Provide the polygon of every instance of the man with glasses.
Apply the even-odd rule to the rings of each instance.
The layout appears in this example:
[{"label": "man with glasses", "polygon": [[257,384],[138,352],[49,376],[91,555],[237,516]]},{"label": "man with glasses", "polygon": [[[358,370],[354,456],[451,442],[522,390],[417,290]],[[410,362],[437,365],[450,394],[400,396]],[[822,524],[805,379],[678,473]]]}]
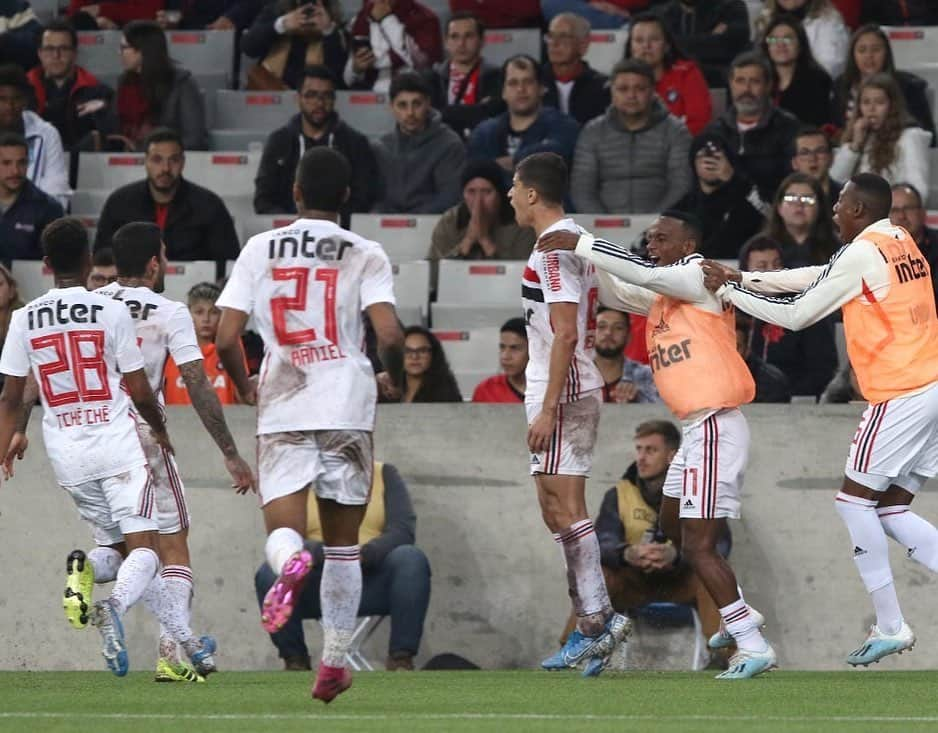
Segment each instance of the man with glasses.
[{"label": "man with glasses", "polygon": [[590,67],[584,58],[590,43],[590,22],[581,16],[567,11],[557,15],[551,20],[545,38],[548,62],[544,67],[542,78],[546,91],[544,99],[545,106],[554,107],[577,120],[582,125],[604,113],[610,102],[608,78]]},{"label": "man with glasses", "polygon": [[937,303],[938,301],[938,242],[938,230],[932,229],[926,226],[926,212],[921,195],[913,185],[903,182],[892,185],[892,203],[889,216],[890,222],[894,225],[903,227],[912,237],[929,265]]},{"label": "man with glasses", "polygon": [[88,71],[76,64],[77,48],[77,33],[68,19],[54,19],[44,28],[39,49],[39,65],[30,70],[27,75],[36,99],[36,112],[58,130],[65,150],[94,149],[93,134],[105,135],[116,132],[117,125],[112,102],[114,92]]},{"label": "man with glasses", "polygon": [[125,224],[140,221],[156,223],[162,232],[169,261],[215,260],[217,278],[224,277],[225,261],[236,259],[240,249],[232,218],[218,194],[184,179],[185,153],[179,133],[167,128],[156,128],[144,141],[143,148],[146,179],[119,187],[108,197],[100,214],[94,246],[94,251],[111,245],[112,235]]},{"label": "man with glasses", "polygon": [[352,170],[351,194],[340,212],[343,226],[347,226],[351,213],[370,211],[377,194],[378,171],[375,157],[366,137],[340,119],[335,110],[336,81],[331,71],[324,64],[305,67],[298,89],[298,113],[285,126],[273,131],[267,139],[255,181],[254,209],[257,214],[296,213],[292,184],[298,162],[306,151],[317,146],[327,146],[340,151],[348,160]]},{"label": "man with glasses", "polygon": [[829,172],[832,161],[832,153],[830,141],[826,134],[820,129],[807,127],[800,129],[795,138],[793,155],[791,161],[791,166],[794,171],[810,175],[819,181],[831,206],[838,200],[843,184],[830,178]]}]

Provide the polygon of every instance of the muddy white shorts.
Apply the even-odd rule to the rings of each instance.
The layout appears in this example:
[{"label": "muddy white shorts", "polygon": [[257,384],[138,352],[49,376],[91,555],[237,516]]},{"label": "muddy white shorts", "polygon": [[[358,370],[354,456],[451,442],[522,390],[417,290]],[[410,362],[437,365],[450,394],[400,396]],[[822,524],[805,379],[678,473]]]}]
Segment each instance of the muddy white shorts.
[{"label": "muddy white shorts", "polygon": [[370,497],[373,471],[373,445],[371,432],[359,430],[316,430],[284,432],[259,435],[257,439],[258,451],[258,481],[262,505],[310,486],[318,497],[331,500],[344,505],[366,505]]},{"label": "muddy white shorts", "polygon": [[149,466],[154,487],[158,521],[160,534],[173,534],[189,527],[190,517],[185,497],[185,490],[173,456],[161,447],[147,424],[138,422],[137,429],[139,439]]},{"label": "muddy white shorts", "polygon": [[739,518],[741,489],[749,451],[750,435],[746,418],[737,408],[720,411],[697,423],[683,428],[681,444],[669,468],[663,489],[663,495],[680,500],[680,518],[693,519]]},{"label": "muddy white shorts", "polygon": [[[601,404],[601,390],[593,390],[575,402],[559,404],[555,429],[548,449],[543,452],[530,454],[530,473],[548,475],[589,476],[591,470],[594,448],[596,443]],[[542,402],[525,403],[528,425],[541,413]]]},{"label": "muddy white shorts", "polygon": [[95,543],[101,545],[110,545],[122,542],[124,534],[157,530],[155,492],[148,467],[143,465],[116,475],[69,486],[62,486],[72,497],[82,518],[92,524]]},{"label": "muddy white shorts", "polygon": [[924,391],[905,397],[895,398],[866,408],[849,450],[845,471],[847,477],[867,488],[880,491],[895,483],[914,494],[928,478],[938,475],[938,382]]}]

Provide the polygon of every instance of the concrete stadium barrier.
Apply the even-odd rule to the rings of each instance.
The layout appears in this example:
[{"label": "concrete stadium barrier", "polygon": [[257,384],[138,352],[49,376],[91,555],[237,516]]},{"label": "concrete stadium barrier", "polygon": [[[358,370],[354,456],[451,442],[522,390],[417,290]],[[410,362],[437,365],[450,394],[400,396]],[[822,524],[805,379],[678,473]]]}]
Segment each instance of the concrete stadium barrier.
[{"label": "concrete stadium barrier", "polygon": [[[375,455],[397,465],[410,486],[418,516],[418,541],[433,566],[433,590],[419,662],[444,651],[460,653],[486,668],[533,667],[553,648],[568,609],[559,551],[541,522],[527,468],[523,410],[517,406],[415,405],[380,408]],[[872,609],[852,562],[848,536],[832,506],[847,448],[858,423],[859,405],[815,407],[755,406],[746,409],[754,438],[741,521],[733,524],[735,543],[732,557],[748,600],[764,613],[783,668],[842,669],[844,656],[859,643],[872,619]],[[89,547],[90,536],[68,499],[55,485],[42,447],[38,419],[30,425],[31,451],[17,466],[17,477],[0,488],[0,566],[4,592],[0,599],[0,669],[102,669],[94,630],[74,631],[65,623],[60,604],[66,554],[75,547]],[[278,669],[280,661],[260,626],[251,577],[263,557],[264,531],[256,498],[235,496],[228,488],[220,457],[190,408],[170,408],[170,427],[193,515],[191,541],[195,577],[194,626],[219,637],[221,669]],[[938,665],[938,621],[932,612],[938,588],[928,572],[895,547],[893,562],[904,613],[920,639],[914,653],[887,661],[888,669],[932,668]],[[591,513],[630,461],[632,432],[637,422],[666,414],[654,406],[605,406],[595,468],[588,490]],[[149,669],[155,660],[155,624],[142,608],[132,610],[127,623],[132,669]],[[253,410],[236,406],[227,412],[243,452],[252,456]],[[365,650],[374,661],[384,661],[387,624]],[[937,499],[926,490],[916,505],[925,516],[938,517]],[[319,631],[310,623],[310,651],[318,651]]]}]

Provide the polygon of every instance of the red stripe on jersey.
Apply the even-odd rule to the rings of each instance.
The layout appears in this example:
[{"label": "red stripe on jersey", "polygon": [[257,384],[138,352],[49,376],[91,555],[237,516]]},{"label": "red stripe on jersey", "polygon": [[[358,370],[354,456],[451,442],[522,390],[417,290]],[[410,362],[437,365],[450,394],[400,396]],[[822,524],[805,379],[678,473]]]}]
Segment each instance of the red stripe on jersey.
[{"label": "red stripe on jersey", "polygon": [[541,281],[537,272],[528,266],[526,266],[523,275],[523,279],[529,282],[540,284]]}]

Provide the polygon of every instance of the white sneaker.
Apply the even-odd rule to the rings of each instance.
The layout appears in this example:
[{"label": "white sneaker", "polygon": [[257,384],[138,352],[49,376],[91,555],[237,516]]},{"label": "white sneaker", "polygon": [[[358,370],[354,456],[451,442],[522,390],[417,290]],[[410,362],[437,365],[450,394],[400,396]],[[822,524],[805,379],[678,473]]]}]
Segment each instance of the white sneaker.
[{"label": "white sneaker", "polygon": [[[718,632],[712,635],[708,641],[708,645],[710,649],[717,649],[726,648],[734,645],[735,641],[731,634],[726,630],[725,624],[721,621],[720,628]],[[760,631],[765,627],[765,619],[763,615],[753,607],[749,606],[750,615]]]},{"label": "white sneaker", "polygon": [[879,629],[875,624],[871,626],[870,631],[865,641],[855,650],[849,654],[846,660],[851,666],[867,666],[872,663],[877,662],[884,657],[895,653],[899,654],[914,647],[916,640],[915,636],[908,624],[904,620],[897,634],[892,635],[886,634]]},{"label": "white sneaker", "polygon": [[731,657],[728,669],[714,677],[718,679],[747,679],[775,668],[777,664],[777,656],[770,644],[764,652],[756,652],[741,650]]}]

